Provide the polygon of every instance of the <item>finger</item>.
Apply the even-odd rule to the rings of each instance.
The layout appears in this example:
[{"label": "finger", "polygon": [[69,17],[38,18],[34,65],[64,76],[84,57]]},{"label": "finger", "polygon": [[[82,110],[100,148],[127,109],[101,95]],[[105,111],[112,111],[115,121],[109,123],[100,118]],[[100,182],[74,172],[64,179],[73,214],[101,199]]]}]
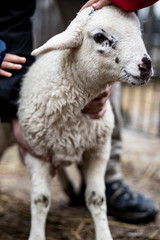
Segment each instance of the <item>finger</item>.
[{"label": "finger", "polygon": [[92,101],[92,102],[90,103],[94,105],[94,103],[97,108],[99,107],[103,107],[103,104],[104,106],[108,98],[108,94],[107,96],[102,98],[98,98]]},{"label": "finger", "polygon": [[106,101],[109,97],[110,94],[109,94],[105,92],[106,93],[102,93],[102,95],[100,95],[96,98],[93,100],[92,101],[93,103],[96,102],[101,104],[102,102],[102,104],[106,102]]},{"label": "finger", "polygon": [[6,69],[19,70],[23,67],[22,66],[21,64],[17,64],[5,61],[3,61],[1,65],[1,68]]},{"label": "finger", "polygon": [[25,63],[26,62],[26,58],[25,57],[21,57],[17,55],[13,54],[11,54],[7,53],[4,59],[5,61],[15,63]]},{"label": "finger", "polygon": [[96,111],[97,112],[101,110],[105,104],[107,100],[107,98],[105,98],[101,99],[95,100],[89,103],[82,111],[84,110],[85,112],[89,112],[90,114],[93,110],[95,112]]},{"label": "finger", "polygon": [[110,87],[107,87],[105,91],[98,96],[98,97],[93,100],[88,104],[85,107],[82,111],[83,113],[94,114],[100,112],[103,108],[112,91],[113,87],[112,89],[112,86],[108,86]]},{"label": "finger", "polygon": [[110,95],[113,90],[113,85],[109,86],[108,86],[106,90],[107,90],[108,94]]},{"label": "finger", "polygon": [[103,105],[97,107],[91,108],[84,108],[82,111],[82,113],[91,114],[96,114],[101,111],[103,111],[101,110],[105,107],[104,103]]},{"label": "finger", "polygon": [[12,75],[12,73],[6,71],[0,68],[0,76],[7,77],[11,77]]},{"label": "finger", "polygon": [[89,7],[93,6],[91,5],[94,4],[100,0],[90,0],[85,4],[84,4],[80,10],[81,11],[86,8]]},{"label": "finger", "polygon": [[113,87],[111,86],[110,86],[106,88],[106,90],[99,95],[98,94],[97,98],[94,99],[106,98],[104,97],[109,97],[112,91]]},{"label": "finger", "polygon": [[105,6],[109,5],[110,1],[108,0],[99,0],[99,1],[93,4],[92,7],[96,10],[97,10]]},{"label": "finger", "polygon": [[91,109],[99,108],[103,107],[103,106],[106,102],[108,98],[108,93],[107,96],[106,96],[102,98],[97,98],[93,100],[89,103],[86,105],[84,109],[88,110]]},{"label": "finger", "polygon": [[101,111],[96,114],[90,114],[90,117],[93,119],[99,119],[105,114],[106,110],[105,106]]}]

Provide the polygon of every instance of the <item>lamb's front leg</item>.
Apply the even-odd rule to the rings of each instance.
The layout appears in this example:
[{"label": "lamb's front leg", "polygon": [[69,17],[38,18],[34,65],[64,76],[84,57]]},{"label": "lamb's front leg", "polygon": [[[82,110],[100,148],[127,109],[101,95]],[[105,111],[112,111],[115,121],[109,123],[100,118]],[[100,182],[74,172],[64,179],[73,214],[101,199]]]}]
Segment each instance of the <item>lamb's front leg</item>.
[{"label": "lamb's front leg", "polygon": [[44,162],[28,154],[27,153],[25,160],[26,165],[31,179],[31,229],[30,233],[29,240],[45,240],[45,226],[46,220],[50,206],[51,200],[51,196],[50,187],[51,183],[50,166],[51,168],[50,163],[46,162]]},{"label": "lamb's front leg", "polygon": [[107,162],[109,157],[110,149],[110,142],[109,140],[105,147],[97,148],[90,150],[92,151],[87,151],[84,155],[84,176],[86,184],[86,190],[85,195],[86,203],[90,211],[94,221],[95,227],[96,236],[96,240],[112,240],[112,237],[109,229],[107,216],[106,211],[106,205],[105,188],[104,177],[105,175]]}]

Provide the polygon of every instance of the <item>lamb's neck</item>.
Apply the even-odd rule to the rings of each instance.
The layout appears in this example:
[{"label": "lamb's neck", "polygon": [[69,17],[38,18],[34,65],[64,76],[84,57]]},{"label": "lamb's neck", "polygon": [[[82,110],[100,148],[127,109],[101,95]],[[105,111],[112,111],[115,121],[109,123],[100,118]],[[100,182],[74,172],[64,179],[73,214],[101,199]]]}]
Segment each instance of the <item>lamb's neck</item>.
[{"label": "lamb's neck", "polygon": [[[69,83],[72,87],[72,90],[73,88],[76,95],[77,93],[77,99],[81,98],[81,105],[80,107],[82,108],[106,89],[107,86],[109,86],[109,84],[105,83],[102,84],[103,81],[101,81],[100,77],[94,81],[93,77],[93,76],[85,75],[85,73],[81,73],[78,68],[76,64],[68,59],[66,57],[66,61],[65,59],[64,64],[63,69],[65,73],[65,77],[66,77]],[[94,78],[96,78],[96,76],[94,76]],[[83,101],[83,105],[82,103]]]}]

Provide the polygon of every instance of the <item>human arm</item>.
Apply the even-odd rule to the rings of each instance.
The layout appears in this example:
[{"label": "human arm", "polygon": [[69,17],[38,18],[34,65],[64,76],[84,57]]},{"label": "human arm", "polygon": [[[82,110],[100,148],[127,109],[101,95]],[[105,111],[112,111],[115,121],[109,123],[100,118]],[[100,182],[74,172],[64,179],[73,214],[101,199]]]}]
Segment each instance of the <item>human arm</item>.
[{"label": "human arm", "polygon": [[98,9],[111,3],[115,4],[116,5],[124,10],[128,11],[133,12],[138,10],[152,5],[159,0],[128,0],[91,0],[87,2],[81,9],[82,10],[87,7],[92,6],[95,8],[93,9]]},{"label": "human arm", "polygon": [[128,11],[133,12],[138,10],[152,5],[159,0],[133,0],[135,1],[131,0],[111,0],[111,2],[124,10]]},{"label": "human arm", "polygon": [[6,45],[4,41],[0,39],[0,67],[6,54],[6,48],[7,50]]},{"label": "human arm", "polygon": [[[13,133],[18,145],[19,151],[20,154],[23,160],[24,160],[25,156],[27,152],[31,154],[33,156],[41,160],[45,161],[49,161],[51,162],[51,160],[50,156],[40,156],[34,153],[34,152],[25,141],[23,137],[21,129],[19,124],[18,119],[12,119],[11,124],[13,129]],[[56,173],[56,170],[52,164],[51,164],[50,171],[51,176],[54,177]]]},{"label": "human arm", "polygon": [[25,141],[23,136],[22,131],[17,118],[11,120],[11,124],[13,131],[13,132],[15,139],[19,146],[20,152],[23,159],[26,153],[27,152],[28,152],[32,155],[39,158],[40,159],[48,161],[50,160],[50,157],[48,156],[42,156],[36,155],[32,149],[30,147]]},{"label": "human arm", "polygon": [[89,103],[88,103],[82,111],[83,113],[88,114],[89,114],[92,119],[98,119],[102,117],[106,111],[105,104],[110,95],[112,91],[112,86],[108,86],[110,87],[107,87],[105,91],[101,93],[98,97],[94,99]]}]

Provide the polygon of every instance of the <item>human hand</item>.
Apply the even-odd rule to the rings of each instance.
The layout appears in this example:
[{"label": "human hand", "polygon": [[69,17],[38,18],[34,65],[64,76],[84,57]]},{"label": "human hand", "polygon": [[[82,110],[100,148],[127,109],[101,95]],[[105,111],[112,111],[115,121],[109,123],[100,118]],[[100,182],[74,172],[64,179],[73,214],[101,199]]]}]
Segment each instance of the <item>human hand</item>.
[{"label": "human hand", "polygon": [[83,113],[88,114],[89,114],[92,119],[98,119],[102,117],[106,111],[106,109],[105,104],[110,95],[112,91],[112,86],[108,86],[110,87],[107,87],[105,91],[102,93],[96,98],[86,105],[84,109],[82,111]]},{"label": "human hand", "polygon": [[[19,124],[18,119],[12,119],[11,124],[13,129],[13,133],[18,145],[20,154],[23,160],[24,160],[24,158],[27,152],[29,153],[33,156],[41,160],[46,161],[51,161],[51,160],[50,156],[40,156],[34,153],[34,152],[25,141],[23,137],[21,129]],[[56,170],[55,170],[54,166],[51,165],[50,173],[52,177],[56,174]]]},{"label": "human hand", "polygon": [[95,10],[99,9],[110,4],[111,3],[110,0],[90,0],[85,4],[84,4],[82,8],[80,10],[81,12],[84,8],[91,7],[92,6]]},{"label": "human hand", "polygon": [[6,70],[6,69],[19,70],[22,68],[22,64],[26,62],[26,58],[25,57],[21,57],[17,55],[13,54],[7,53],[4,58],[2,63],[0,67],[0,76],[9,77],[13,76],[11,75],[13,74],[7,71]]},{"label": "human hand", "polygon": [[25,141],[23,137],[23,135],[19,124],[18,119],[13,119],[12,118],[11,123],[13,129],[13,133],[16,140],[20,148],[20,153],[22,153],[22,157],[24,157],[26,153],[27,152],[28,152],[32,155],[39,158],[40,159],[48,161],[50,159],[49,156],[43,157],[45,156],[39,156],[34,153],[34,152]]}]

